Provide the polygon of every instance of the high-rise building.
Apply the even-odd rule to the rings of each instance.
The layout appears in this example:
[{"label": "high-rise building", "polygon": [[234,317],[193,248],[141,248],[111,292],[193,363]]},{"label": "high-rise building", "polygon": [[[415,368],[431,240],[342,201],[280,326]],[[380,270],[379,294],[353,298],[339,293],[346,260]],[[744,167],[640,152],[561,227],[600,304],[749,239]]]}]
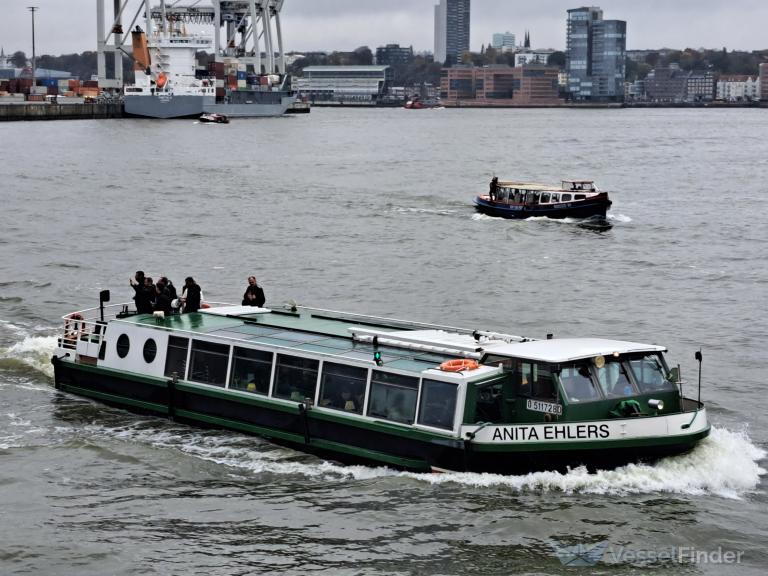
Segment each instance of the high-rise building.
[{"label": "high-rise building", "polygon": [[567,33],[567,49],[566,68],[568,75],[568,90],[574,100],[588,100],[605,101],[622,100],[624,96],[624,84],[626,68],[626,22],[619,20],[603,20],[603,11],[598,7],[583,7],[568,10]]},{"label": "high-rise building", "polygon": [[761,63],[759,66],[759,76],[760,80],[759,89],[759,96],[760,100],[764,101],[768,101],[768,63]]},{"label": "high-rise building", "polygon": [[389,65],[406,64],[412,62],[414,59],[414,54],[412,46],[406,47],[402,47],[398,44],[388,44],[385,46],[381,46],[376,49],[376,64],[381,65]]},{"label": "high-rise building", "polygon": [[459,61],[464,52],[469,51],[470,27],[470,0],[440,0],[439,4],[435,6],[435,61],[450,65]]},{"label": "high-rise building", "polygon": [[494,33],[492,36],[492,41],[491,45],[495,50],[502,51],[508,51],[513,50],[516,46],[516,35],[508,31],[504,33]]}]

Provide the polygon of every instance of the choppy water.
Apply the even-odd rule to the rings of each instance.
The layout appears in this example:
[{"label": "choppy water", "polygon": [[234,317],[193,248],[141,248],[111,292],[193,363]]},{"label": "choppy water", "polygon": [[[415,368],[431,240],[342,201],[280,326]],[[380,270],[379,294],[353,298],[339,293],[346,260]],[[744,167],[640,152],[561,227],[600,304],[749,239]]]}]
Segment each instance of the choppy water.
[{"label": "choppy water", "polygon": [[[767,345],[768,221],[759,204],[768,193],[768,115],[765,110],[468,111],[316,110],[308,117],[237,121],[227,126],[133,120],[0,124],[0,520],[0,573],[76,575],[135,574],[557,574],[565,573],[763,574],[768,566],[768,498],[766,492],[765,366]],[[702,394],[716,428],[691,455],[589,475],[583,470],[512,477],[472,474],[418,475],[381,468],[344,467],[231,432],[199,430],[134,415],[54,391],[49,361],[59,317],[71,310],[96,305],[98,289],[111,288],[114,302],[130,298],[128,278],[137,268],[180,281],[193,274],[210,300],[237,301],[249,274],[256,273],[272,304],[292,299],[302,304],[540,336],[602,336],[663,343],[694,389],[694,350],[704,349]],[[474,214],[470,199],[493,175],[553,182],[565,177],[594,177],[615,198],[609,230],[588,229],[573,221],[507,221]],[[595,545],[607,541],[606,553],[595,567],[563,568],[557,546]],[[690,547],[717,561],[717,551],[742,552],[738,565],[690,560]]]}]

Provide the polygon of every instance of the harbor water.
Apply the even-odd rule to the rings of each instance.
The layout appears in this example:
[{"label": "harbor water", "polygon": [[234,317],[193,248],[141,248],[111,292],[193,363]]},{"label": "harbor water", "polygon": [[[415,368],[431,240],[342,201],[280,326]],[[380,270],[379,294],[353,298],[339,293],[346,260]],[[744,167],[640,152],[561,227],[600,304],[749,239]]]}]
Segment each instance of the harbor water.
[{"label": "harbor water", "polygon": [[[761,203],[768,193],[768,114],[762,109],[710,110],[425,110],[316,108],[310,115],[234,121],[228,125],[130,119],[2,124],[0,133],[0,574],[76,576],[130,575],[371,574],[763,574],[768,570],[768,526],[766,396],[768,269],[768,221]],[[691,454],[589,475],[584,469],[506,477],[481,474],[412,474],[384,468],[346,467],[233,432],[192,428],[166,420],[135,415],[54,390],[50,360],[62,314],[98,305],[98,291],[110,288],[113,303],[130,300],[129,277],[139,268],[155,278],[166,274],[179,287],[192,274],[210,301],[239,302],[249,274],[256,274],[272,308],[289,303],[543,337],[596,336],[666,345],[670,362],[681,366],[686,396],[699,395],[695,351],[702,349],[701,398],[708,406],[713,432]],[[612,195],[609,228],[575,221],[505,220],[475,214],[471,200],[493,177],[555,183],[562,178],[592,178]]]}]

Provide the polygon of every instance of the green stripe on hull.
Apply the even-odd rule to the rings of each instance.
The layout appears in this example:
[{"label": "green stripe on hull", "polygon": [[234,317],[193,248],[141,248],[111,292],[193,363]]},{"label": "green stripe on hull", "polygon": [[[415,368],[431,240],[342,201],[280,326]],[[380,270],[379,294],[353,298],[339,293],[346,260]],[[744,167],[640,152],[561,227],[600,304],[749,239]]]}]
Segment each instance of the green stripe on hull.
[{"label": "green stripe on hull", "polygon": [[146,402],[106,393],[96,391],[67,384],[62,384],[58,387],[62,390],[82,396],[90,397],[113,404],[117,404],[129,406],[157,413],[166,416],[168,415],[168,409],[166,405]]},{"label": "green stripe on hull", "polygon": [[309,444],[305,443],[304,436],[223,418],[177,409],[175,415],[188,419],[215,425],[221,427],[247,432],[270,438],[274,438],[300,445],[327,451],[344,453],[357,457],[414,470],[429,471],[429,465],[422,460],[399,457],[375,451],[317,438],[310,438]]}]

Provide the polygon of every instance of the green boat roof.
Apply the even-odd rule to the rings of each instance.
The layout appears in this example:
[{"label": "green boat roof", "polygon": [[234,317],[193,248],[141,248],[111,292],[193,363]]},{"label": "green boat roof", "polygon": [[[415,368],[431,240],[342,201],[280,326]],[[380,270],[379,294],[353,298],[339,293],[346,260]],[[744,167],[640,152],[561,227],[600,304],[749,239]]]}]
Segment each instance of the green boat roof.
[{"label": "green boat roof", "polygon": [[262,310],[258,312],[222,315],[212,310],[157,318],[149,314],[132,315],[117,320],[174,332],[187,333],[238,340],[249,343],[333,356],[372,363],[375,351],[380,352],[382,365],[397,370],[416,373],[439,366],[442,362],[459,357],[459,354],[440,353],[382,345],[375,346],[370,342],[364,342],[354,339],[349,327],[360,327],[386,332],[395,332],[409,327],[384,322],[380,324],[351,317],[329,315],[324,311],[301,309],[296,312]]}]

